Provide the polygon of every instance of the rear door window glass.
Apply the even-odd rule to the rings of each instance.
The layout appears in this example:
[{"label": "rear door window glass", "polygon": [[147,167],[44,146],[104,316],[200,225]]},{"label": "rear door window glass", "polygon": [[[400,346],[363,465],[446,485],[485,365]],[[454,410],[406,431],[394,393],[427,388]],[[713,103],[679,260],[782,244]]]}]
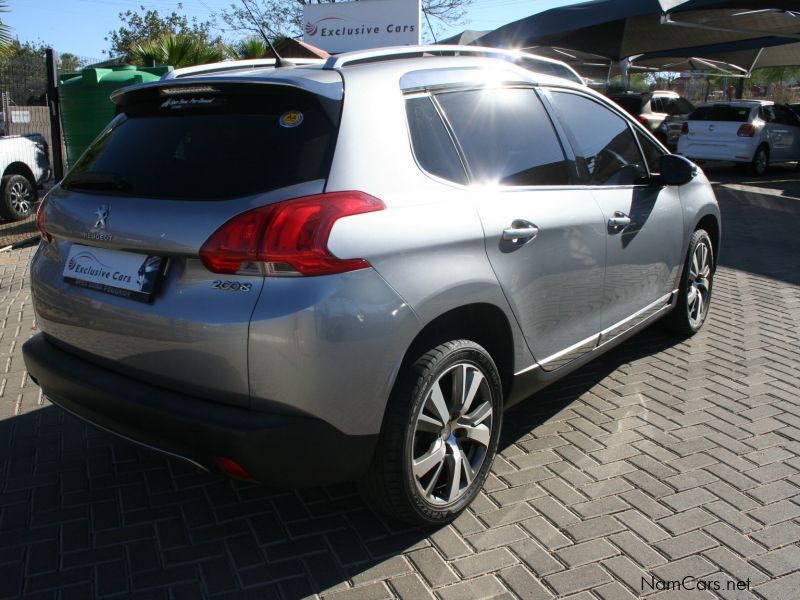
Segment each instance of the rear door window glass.
[{"label": "rear door window glass", "polygon": [[710,121],[743,122],[748,122],[751,111],[751,108],[746,106],[739,106],[724,104],[703,106],[697,108],[689,115],[689,120]]},{"label": "rear door window glass", "polygon": [[567,159],[549,117],[535,91],[527,88],[494,89],[441,93],[437,97],[458,142],[471,172],[472,180],[479,183],[491,183],[509,186],[564,185],[571,183],[571,164]]},{"label": "rear door window glass", "polygon": [[122,107],[118,123],[90,147],[67,176],[62,185],[66,188],[134,196],[177,199],[212,200],[245,196],[327,177],[338,128],[312,94],[291,91],[285,93],[224,95],[214,97],[210,103],[198,100],[181,104],[179,98],[160,98]]},{"label": "rear door window glass", "polygon": [[583,181],[591,185],[631,185],[646,179],[647,173],[643,163],[643,159],[632,130],[625,120],[608,108],[587,97],[572,93],[562,92],[551,92],[552,103],[562,124],[567,131],[575,152],[578,171]]},{"label": "rear door window glass", "polygon": [[406,100],[406,109],[413,152],[421,168],[429,173],[450,181],[462,184],[466,183],[466,175],[453,142],[430,97],[426,96]]}]

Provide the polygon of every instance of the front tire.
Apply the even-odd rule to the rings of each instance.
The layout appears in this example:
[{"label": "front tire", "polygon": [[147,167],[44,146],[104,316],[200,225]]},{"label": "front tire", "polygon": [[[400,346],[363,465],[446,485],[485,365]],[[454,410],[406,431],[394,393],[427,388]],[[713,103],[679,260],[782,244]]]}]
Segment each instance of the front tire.
[{"label": "front tire", "polygon": [[9,221],[18,221],[24,219],[33,214],[37,194],[34,186],[27,178],[22,175],[15,174],[3,177],[0,186],[0,196],[2,200],[0,203],[0,216]]},{"label": "front tire", "polygon": [[421,356],[401,373],[390,398],[381,436],[368,472],[361,484],[361,491],[367,502],[379,512],[412,524],[424,526],[444,524],[453,520],[472,502],[486,480],[496,453],[502,421],[503,402],[501,381],[496,365],[486,350],[470,340],[455,340],[437,346]]},{"label": "front tire", "polygon": [[692,234],[682,275],[677,304],[665,319],[664,323],[668,329],[685,336],[692,336],[701,329],[706,319],[710,305],[715,263],[712,243],[710,237],[704,229],[698,229]]}]

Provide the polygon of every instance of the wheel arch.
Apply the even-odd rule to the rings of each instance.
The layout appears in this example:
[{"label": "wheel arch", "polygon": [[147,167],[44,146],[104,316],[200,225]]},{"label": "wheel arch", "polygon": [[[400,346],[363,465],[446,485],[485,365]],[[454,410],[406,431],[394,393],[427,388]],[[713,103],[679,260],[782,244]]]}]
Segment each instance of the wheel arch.
[{"label": "wheel arch", "polygon": [[17,161],[9,164],[4,171],[2,175],[4,177],[11,175],[22,175],[30,182],[34,189],[36,188],[36,179],[30,167],[23,162]]},{"label": "wheel arch", "polygon": [[700,218],[692,232],[702,229],[706,231],[711,239],[714,263],[715,269],[718,262],[720,238],[720,227],[719,222],[715,215],[707,214]]},{"label": "wheel arch", "polygon": [[488,303],[473,303],[451,309],[426,323],[411,342],[403,357],[400,368],[401,372],[411,363],[431,348],[443,342],[458,339],[468,339],[484,347],[495,362],[501,377],[504,399],[508,396],[514,372],[514,340],[511,323],[503,310],[495,305]]}]

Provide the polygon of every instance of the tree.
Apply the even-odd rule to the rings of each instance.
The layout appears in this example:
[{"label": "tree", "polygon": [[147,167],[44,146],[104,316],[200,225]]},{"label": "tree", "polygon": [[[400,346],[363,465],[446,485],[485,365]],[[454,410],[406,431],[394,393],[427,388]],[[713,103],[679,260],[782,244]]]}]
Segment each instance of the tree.
[{"label": "tree", "polygon": [[[0,19],[0,57],[10,51],[10,47],[13,39],[11,33],[11,28]],[[0,0],[0,13],[4,13],[8,12],[7,3],[5,0]]]},{"label": "tree", "polygon": [[73,54],[67,52],[58,54],[58,58],[57,69],[59,73],[72,73],[80,70],[86,65],[86,61]]},{"label": "tree", "polygon": [[[302,33],[303,7],[307,4],[320,3],[326,0],[241,0],[241,2],[232,4],[218,15],[230,30],[258,36],[261,29],[271,38],[279,36],[299,37]],[[465,10],[473,0],[422,0],[423,12],[429,17],[446,24],[455,24],[461,21],[465,14]]]},{"label": "tree", "polygon": [[226,54],[231,58],[236,60],[245,59],[255,59],[264,57],[271,54],[269,48],[263,38],[257,37],[252,37],[241,40],[234,44],[225,46]]},{"label": "tree", "polygon": [[135,45],[131,52],[134,63],[145,66],[160,65],[170,65],[179,68],[221,61],[225,57],[222,47],[216,44],[210,45],[191,35],[166,33],[154,39],[145,40]]},{"label": "tree", "polygon": [[198,42],[210,46],[217,46],[221,43],[221,39],[212,33],[215,27],[214,19],[207,21],[199,21],[195,18],[190,19],[179,12],[183,10],[182,3],[177,3],[177,9],[166,15],[162,15],[155,9],[150,9],[140,6],[138,11],[130,10],[119,13],[119,17],[123,24],[119,29],[109,32],[105,40],[110,43],[110,49],[105,52],[110,56],[115,57],[119,56],[132,60],[134,47],[147,40],[155,40],[165,35],[170,34],[193,38]]}]

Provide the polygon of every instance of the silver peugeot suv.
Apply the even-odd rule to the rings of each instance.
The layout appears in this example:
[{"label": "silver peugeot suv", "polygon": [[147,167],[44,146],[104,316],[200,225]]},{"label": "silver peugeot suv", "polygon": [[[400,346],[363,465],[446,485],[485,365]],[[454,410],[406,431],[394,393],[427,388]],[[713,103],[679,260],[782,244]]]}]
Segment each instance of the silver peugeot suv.
[{"label": "silver peugeot suv", "polygon": [[406,48],[338,55],[324,64],[231,68],[129,87],[113,95],[119,113],[44,202],[37,217],[42,239],[31,265],[33,301],[39,330],[23,347],[28,372],[54,404],[110,432],[233,477],[292,487],[357,480],[372,507],[406,521],[430,525],[452,521],[473,499],[485,481],[498,447],[503,411],[658,320],[682,335],[693,335],[706,320],[720,239],[720,213],[707,177],[688,160],[671,154],[619,107],[579,83],[521,67],[498,50]]}]

